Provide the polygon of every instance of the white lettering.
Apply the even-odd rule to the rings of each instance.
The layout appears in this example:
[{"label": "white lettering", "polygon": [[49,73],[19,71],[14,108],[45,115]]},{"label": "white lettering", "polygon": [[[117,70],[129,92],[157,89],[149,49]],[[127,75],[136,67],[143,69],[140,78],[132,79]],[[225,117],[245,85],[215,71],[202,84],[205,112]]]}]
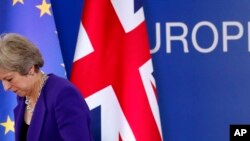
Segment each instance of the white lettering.
[{"label": "white lettering", "polygon": [[[186,37],[188,33],[188,29],[186,25],[183,23],[177,22],[179,23],[169,22],[171,23],[166,23],[166,51],[167,53],[171,53],[171,41],[181,41],[183,44],[184,52],[187,53],[189,52],[188,47],[188,43]],[[183,33],[181,35],[177,36],[171,35],[171,28],[175,28],[173,27],[181,28],[183,29]]]},{"label": "white lettering", "polygon": [[234,135],[235,136],[241,136],[239,129],[236,129]]},{"label": "white lettering", "polygon": [[[151,49],[151,53],[153,54],[158,52],[164,45],[165,42],[166,52],[168,54],[172,53],[173,43],[176,42],[180,42],[179,47],[182,46],[183,48],[183,52],[185,53],[189,53],[190,51],[190,47],[192,47],[200,53],[210,53],[212,52],[220,45],[222,49],[221,50],[225,53],[229,51],[229,43],[233,41],[237,41],[246,46],[247,47],[247,51],[250,52],[250,22],[247,22],[246,32],[248,32],[245,37],[245,40],[241,40],[239,39],[243,38],[244,29],[243,24],[237,21],[223,21],[220,25],[216,25],[213,23],[209,21],[201,21],[197,23],[196,23],[193,28],[192,30],[189,29],[188,25],[182,22],[166,22],[165,24],[165,32],[161,32],[164,28],[161,28],[161,25],[158,21],[155,25],[155,40],[156,40],[154,48]],[[202,27],[207,27],[212,30],[208,30],[205,32],[212,32],[212,38],[211,44],[210,44],[206,46],[201,46],[201,43],[198,42],[198,33]],[[164,42],[161,41],[163,34],[160,33],[165,33],[166,37],[166,41]],[[176,30],[181,31],[181,33],[177,34]],[[205,40],[206,40],[207,37],[201,37]],[[193,31],[190,33],[187,31]],[[220,39],[221,36],[221,41]],[[246,42],[243,41],[248,41]]]},{"label": "white lettering", "polygon": [[243,135],[247,133],[247,130],[245,129],[240,129],[242,130],[236,129],[234,135],[235,136],[245,136]]},{"label": "white lettering", "polygon": [[155,53],[160,49],[161,41],[161,34],[160,23],[156,23],[156,35],[155,33],[156,37],[156,44],[154,48],[150,50],[151,55],[152,54]]},{"label": "white lettering", "polygon": [[[223,50],[224,52],[228,52],[228,40],[236,40],[241,38],[243,34],[243,27],[241,23],[234,21],[230,21],[232,22],[223,22]],[[230,26],[234,26],[238,28],[239,30],[238,34],[234,35],[228,35],[228,27]]]},{"label": "white lettering", "polygon": [[[194,26],[196,27],[193,28],[192,35],[192,41],[195,49],[200,52],[203,53],[209,53],[213,51],[216,47],[218,43],[219,38],[218,37],[218,32],[214,24],[210,23],[212,22],[202,21],[204,22],[200,22]],[[203,26],[208,26],[211,30],[212,28],[213,36],[214,34],[214,39],[212,44],[211,46],[207,48],[203,48],[198,45],[196,36],[197,34],[197,32],[200,27],[202,27]],[[204,38],[206,38],[205,36]]]}]

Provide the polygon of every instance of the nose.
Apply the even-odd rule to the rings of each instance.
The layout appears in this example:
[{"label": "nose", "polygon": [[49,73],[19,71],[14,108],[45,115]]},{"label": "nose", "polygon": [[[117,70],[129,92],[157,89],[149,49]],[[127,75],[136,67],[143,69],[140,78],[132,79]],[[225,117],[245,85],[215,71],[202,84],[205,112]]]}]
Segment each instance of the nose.
[{"label": "nose", "polygon": [[10,90],[11,86],[12,85],[8,82],[3,80],[2,83],[5,91],[6,89],[6,91],[9,90]]}]

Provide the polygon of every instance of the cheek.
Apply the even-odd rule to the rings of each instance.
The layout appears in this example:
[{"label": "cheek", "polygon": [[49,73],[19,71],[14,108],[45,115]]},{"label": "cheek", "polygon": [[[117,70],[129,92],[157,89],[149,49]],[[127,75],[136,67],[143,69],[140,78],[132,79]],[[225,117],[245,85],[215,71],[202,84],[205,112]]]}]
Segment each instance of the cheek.
[{"label": "cheek", "polygon": [[27,90],[28,88],[27,84],[24,82],[20,83],[15,83],[11,86],[13,86],[18,89],[21,90]]},{"label": "cheek", "polygon": [[33,88],[32,87],[31,82],[33,82],[28,79],[24,78],[18,78],[18,80],[17,78],[15,82],[13,82],[13,86],[17,89],[23,91],[28,91],[26,92],[31,91],[29,90]]}]

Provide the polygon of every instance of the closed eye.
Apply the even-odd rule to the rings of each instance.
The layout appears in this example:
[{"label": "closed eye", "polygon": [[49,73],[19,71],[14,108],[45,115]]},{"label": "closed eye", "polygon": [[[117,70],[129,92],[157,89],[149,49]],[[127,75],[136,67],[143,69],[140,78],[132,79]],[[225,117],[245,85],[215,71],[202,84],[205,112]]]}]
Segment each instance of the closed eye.
[{"label": "closed eye", "polygon": [[10,79],[6,79],[6,81],[11,82],[12,80],[12,78],[8,78]]}]

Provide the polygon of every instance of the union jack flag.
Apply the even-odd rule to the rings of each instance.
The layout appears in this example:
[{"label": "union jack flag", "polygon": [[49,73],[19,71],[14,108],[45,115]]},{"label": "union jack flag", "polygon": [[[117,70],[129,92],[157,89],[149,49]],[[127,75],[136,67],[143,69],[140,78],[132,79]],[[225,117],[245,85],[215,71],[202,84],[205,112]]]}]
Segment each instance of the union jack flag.
[{"label": "union jack flag", "polygon": [[129,141],[162,141],[162,134],[156,91],[155,81],[152,74],[153,72],[151,57],[149,51],[149,46],[143,9],[141,2],[132,0],[85,0],[76,49],[71,77],[71,81],[78,87],[83,94],[91,110],[99,108],[101,120],[100,123],[100,138],[97,140],[108,141],[116,141],[120,140]]}]

